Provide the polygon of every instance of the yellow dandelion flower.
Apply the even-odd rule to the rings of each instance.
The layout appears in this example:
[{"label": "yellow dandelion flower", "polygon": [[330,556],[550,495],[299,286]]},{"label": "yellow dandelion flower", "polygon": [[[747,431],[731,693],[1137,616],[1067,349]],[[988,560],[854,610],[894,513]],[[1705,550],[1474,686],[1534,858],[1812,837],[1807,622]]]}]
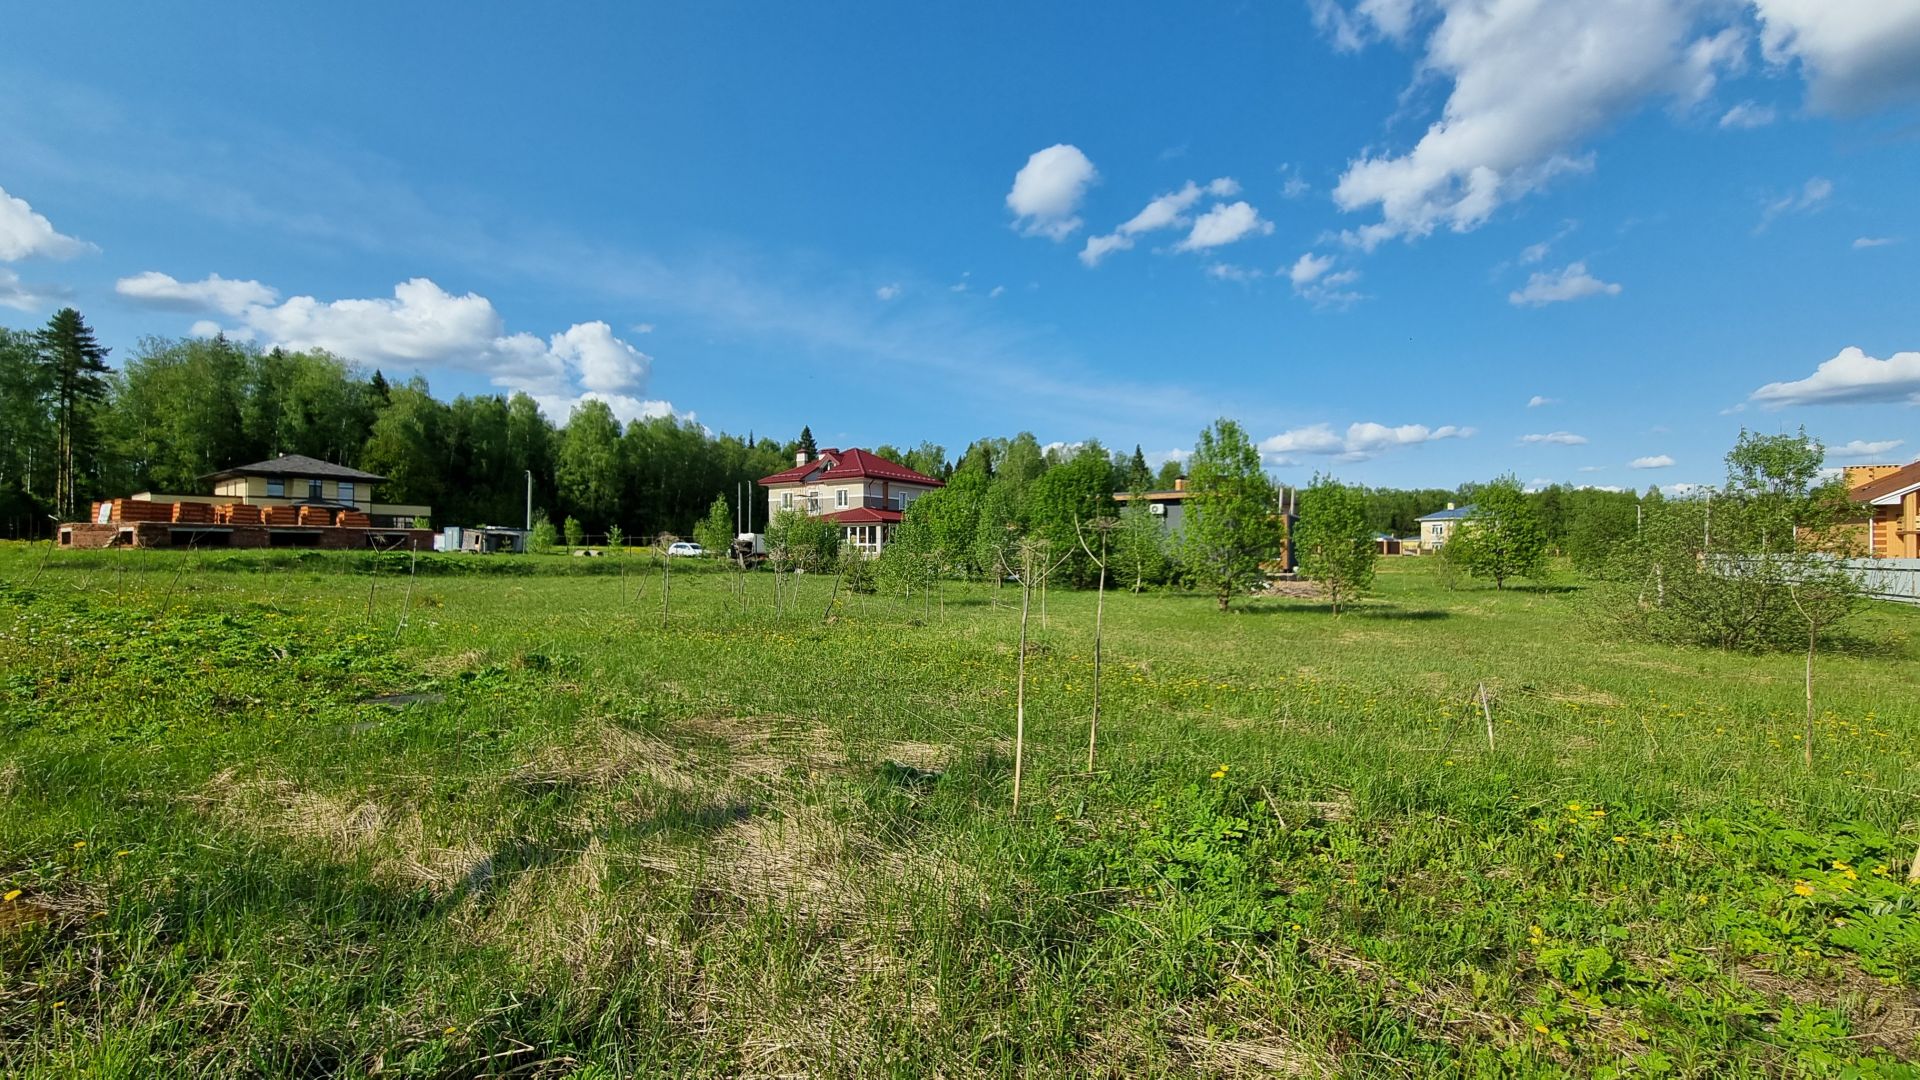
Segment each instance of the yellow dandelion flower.
[{"label": "yellow dandelion flower", "polygon": [[1543,1024],[1536,1023],[1533,1027],[1535,1031],[1541,1034],[1550,1034],[1549,1028]]},{"label": "yellow dandelion flower", "polygon": [[1831,863],[1831,869],[1838,871],[1845,871],[1850,869],[1850,865],[1844,861],[1836,860]]},{"label": "yellow dandelion flower", "polygon": [[1883,864],[1875,867],[1871,872],[1877,876],[1888,876],[1889,871],[1887,866]]},{"label": "yellow dandelion flower", "polygon": [[1566,805],[1569,810],[1575,813],[1581,812],[1583,808],[1582,804],[1576,802],[1572,802]]},{"label": "yellow dandelion flower", "polygon": [[52,1003],[51,1007],[54,1009],[61,1009],[68,1003],[63,999]]},{"label": "yellow dandelion flower", "polygon": [[1798,895],[1803,897],[1810,896],[1815,892],[1814,887],[1808,882],[1802,880],[1796,882],[1793,887],[1793,892]]},{"label": "yellow dandelion flower", "polygon": [[1557,861],[1563,861],[1566,857],[1563,852],[1555,852],[1552,857]]},{"label": "yellow dandelion flower", "polygon": [[1597,819],[1606,817],[1607,813],[1605,810],[1597,809],[1592,811],[1590,816]]},{"label": "yellow dandelion flower", "polygon": [[1613,843],[1625,845],[1628,841],[1624,836],[1616,835],[1612,837]]},{"label": "yellow dandelion flower", "polygon": [[0,902],[11,902],[15,900],[22,894],[22,890],[18,889],[13,889],[8,891],[2,896],[0,896]]},{"label": "yellow dandelion flower", "polygon": [[72,849],[78,850],[87,846],[87,842],[84,840],[73,842]]},{"label": "yellow dandelion flower", "polygon": [[1210,778],[1216,780],[1224,778],[1226,774],[1224,771],[1216,770],[1210,774]]}]

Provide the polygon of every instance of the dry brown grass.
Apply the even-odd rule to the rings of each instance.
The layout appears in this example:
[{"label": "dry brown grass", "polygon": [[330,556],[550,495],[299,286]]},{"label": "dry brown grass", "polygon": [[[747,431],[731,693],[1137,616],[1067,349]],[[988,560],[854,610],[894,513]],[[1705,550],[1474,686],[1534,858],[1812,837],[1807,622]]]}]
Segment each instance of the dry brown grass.
[{"label": "dry brown grass", "polygon": [[528,788],[557,787],[606,788],[638,776],[670,790],[693,791],[694,761],[687,753],[652,735],[630,730],[608,720],[598,718],[585,721],[562,741],[552,742],[511,773],[512,781]]},{"label": "dry brown grass", "polygon": [[1858,969],[1844,968],[1835,979],[1815,979],[1787,976],[1749,963],[1736,971],[1740,981],[1761,992],[1790,1000],[1796,1004],[1834,1010],[1846,1018],[1851,1038],[1865,1045],[1884,1049],[1904,1061],[1920,1056],[1920,994],[1910,989],[1891,987]]},{"label": "dry brown grass", "polygon": [[389,886],[427,889],[436,895],[446,895],[464,884],[482,884],[489,869],[488,849],[480,836],[469,831],[452,833],[430,827],[417,808],[386,803],[355,794],[311,791],[283,776],[240,777],[231,768],[211,777],[193,800],[220,819],[251,832],[288,841],[342,863],[366,862],[371,879]]}]

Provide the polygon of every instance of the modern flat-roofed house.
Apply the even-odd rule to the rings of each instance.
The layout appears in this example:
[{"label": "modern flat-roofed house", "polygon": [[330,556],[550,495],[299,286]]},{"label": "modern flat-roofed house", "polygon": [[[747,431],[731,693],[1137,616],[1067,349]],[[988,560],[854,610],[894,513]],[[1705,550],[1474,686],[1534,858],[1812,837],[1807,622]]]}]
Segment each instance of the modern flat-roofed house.
[{"label": "modern flat-roofed house", "polygon": [[1164,532],[1170,535],[1181,533],[1184,522],[1185,505],[1189,495],[1186,476],[1176,477],[1173,489],[1141,492],[1116,492],[1113,497],[1120,504],[1129,504],[1136,501],[1145,503],[1152,515],[1161,521]]},{"label": "modern flat-roofed house", "polygon": [[1845,475],[1849,499],[1872,513],[1866,526],[1866,547],[1871,555],[1882,558],[1920,558],[1920,460],[1905,466],[1864,466],[1847,468]]},{"label": "modern flat-roofed house", "polygon": [[1460,508],[1449,502],[1445,509],[1418,518],[1420,550],[1435,551],[1444,546],[1459,524],[1470,516],[1475,508],[1470,504]]},{"label": "modern flat-roofed house", "polygon": [[800,451],[794,467],[761,479],[760,485],[767,489],[770,514],[797,510],[841,525],[845,541],[870,556],[881,552],[912,502],[944,486],[944,482],[858,448],[823,450],[815,457]]}]

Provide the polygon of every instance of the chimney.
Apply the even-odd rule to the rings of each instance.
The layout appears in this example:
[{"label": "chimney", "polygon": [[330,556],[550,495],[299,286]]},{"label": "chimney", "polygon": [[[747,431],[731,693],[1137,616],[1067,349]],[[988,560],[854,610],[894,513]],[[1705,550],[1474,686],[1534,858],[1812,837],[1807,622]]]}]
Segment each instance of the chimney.
[{"label": "chimney", "polygon": [[1445,509],[1449,511],[1455,510],[1456,506],[1454,502],[1447,502]]},{"label": "chimney", "polygon": [[1175,477],[1174,484],[1174,491],[1179,492],[1185,492],[1187,485],[1187,477],[1183,475]]},{"label": "chimney", "polygon": [[796,467],[808,464],[809,460],[809,454],[803,449],[796,452],[795,457],[795,461]]}]

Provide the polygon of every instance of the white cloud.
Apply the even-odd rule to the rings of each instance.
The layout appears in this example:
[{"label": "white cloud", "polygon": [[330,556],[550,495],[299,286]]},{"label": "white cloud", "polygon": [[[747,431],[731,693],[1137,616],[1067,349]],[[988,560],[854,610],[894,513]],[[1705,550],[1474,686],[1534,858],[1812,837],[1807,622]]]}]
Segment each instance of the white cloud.
[{"label": "white cloud", "polygon": [[1232,243],[1251,235],[1271,234],[1274,228],[1273,224],[1261,218],[1257,210],[1244,200],[1228,204],[1217,204],[1195,220],[1187,237],[1175,246],[1177,250],[1187,251],[1208,249]]},{"label": "white cloud", "polygon": [[1574,433],[1563,431],[1529,434],[1521,436],[1519,441],[1524,444],[1579,445],[1585,445],[1589,440],[1585,437]]},{"label": "white cloud", "polygon": [[1308,251],[1298,258],[1289,271],[1290,281],[1297,287],[1309,284],[1327,272],[1334,264],[1331,256],[1318,256]]},{"label": "white cloud", "polygon": [[1214,263],[1207,266],[1205,272],[1210,276],[1218,280],[1229,280],[1243,283],[1263,278],[1266,273],[1261,269],[1228,263]]},{"label": "white cloud", "polygon": [[1023,233],[1060,241],[1078,229],[1082,223],[1076,212],[1087,188],[1098,179],[1098,173],[1091,161],[1078,148],[1068,144],[1056,144],[1033,154],[1018,172],[1005,201],[1014,214]]},{"label": "white cloud", "polygon": [[50,305],[52,301],[64,294],[63,290],[25,282],[11,269],[0,267],[0,306],[27,312],[36,312]]},{"label": "white cloud", "polygon": [[1361,278],[1360,271],[1352,269],[1329,273],[1334,259],[1305,253],[1297,260],[1287,272],[1296,294],[1319,307],[1345,308],[1365,298],[1363,294],[1346,287]]},{"label": "white cloud", "polygon": [[1723,129],[1755,129],[1773,123],[1777,117],[1777,111],[1771,106],[1759,105],[1750,100],[1738,103],[1726,111],[1721,117],[1717,125]]},{"label": "white cloud", "polygon": [[1583,262],[1574,262],[1557,272],[1534,272],[1524,287],[1509,294],[1510,304],[1537,307],[1552,303],[1576,300],[1597,295],[1618,295],[1622,290],[1622,285],[1602,281],[1592,276]]},{"label": "white cloud", "polygon": [[1671,456],[1664,454],[1645,456],[1634,459],[1628,463],[1629,467],[1636,470],[1665,468],[1673,466],[1675,462]]},{"label": "white cloud", "polygon": [[1284,181],[1281,191],[1282,197],[1289,200],[1296,200],[1305,196],[1312,190],[1311,184],[1303,178],[1298,176],[1290,176]]},{"label": "white cloud", "polygon": [[1886,454],[1903,445],[1904,439],[1895,439],[1868,441],[1855,439],[1841,446],[1827,449],[1827,456],[1839,458],[1859,458],[1878,457]]},{"label": "white cloud", "polygon": [[148,271],[119,279],[115,286],[116,293],[145,306],[188,311],[212,311],[236,317],[250,307],[274,303],[278,295],[275,290],[255,280],[226,279],[215,273],[200,281],[184,282],[157,271]]},{"label": "white cloud", "polygon": [[1748,399],[1771,409],[1792,405],[1920,402],[1920,351],[1899,352],[1884,360],[1867,355],[1857,347],[1849,346],[1819,366],[1811,376],[1795,381],[1769,383],[1754,391]]},{"label": "white cloud", "polygon": [[1156,452],[1149,452],[1145,454],[1146,459],[1150,466],[1156,469],[1162,466],[1168,461],[1175,461],[1183,464],[1191,458],[1192,450],[1179,448]]},{"label": "white cloud", "polygon": [[1115,251],[1132,249],[1134,242],[1133,238],[1143,233],[1188,225],[1185,213],[1204,195],[1224,198],[1239,193],[1239,183],[1230,177],[1220,177],[1203,186],[1189,180],[1179,190],[1157,196],[1132,218],[1121,225],[1111,234],[1089,237],[1078,258],[1089,267],[1095,266],[1107,255]]},{"label": "white cloud", "polygon": [[1371,422],[1355,422],[1343,432],[1336,432],[1329,424],[1320,423],[1283,432],[1263,440],[1259,447],[1262,453],[1277,464],[1292,464],[1296,455],[1329,456],[1344,462],[1369,460],[1393,448],[1447,439],[1471,437],[1473,428],[1449,425],[1431,428],[1421,424],[1389,426]]},{"label": "white cloud", "polygon": [[1851,245],[1855,250],[1867,249],[1890,245],[1897,242],[1894,238],[1886,237],[1872,237],[1862,236],[1856,238]]},{"label": "white cloud", "polygon": [[882,301],[890,301],[902,294],[902,287],[898,282],[882,285],[875,290],[875,297]]},{"label": "white cloud", "polygon": [[1006,290],[1004,285],[996,285],[988,293],[989,298],[997,298],[1005,293]]},{"label": "white cloud", "polygon": [[527,392],[555,421],[563,421],[582,400],[604,400],[622,421],[673,412],[670,403],[643,398],[652,359],[615,335],[604,321],[578,323],[545,339],[526,332],[509,333],[491,301],[475,293],[453,296],[427,278],[416,278],[395,286],[393,298],[351,299],[323,302],[309,296],[295,296],[277,304],[253,304],[237,314],[243,330],[264,343],[298,349],[323,349],[354,361],[391,368],[446,367],[478,373],[503,390]]},{"label": "white cloud", "polygon": [[1527,408],[1537,408],[1545,406],[1560,404],[1560,399],[1552,398],[1539,395],[1534,395],[1527,401]]},{"label": "white cloud", "polygon": [[1129,237],[1116,233],[1088,237],[1083,248],[1078,257],[1083,264],[1089,267],[1097,266],[1106,256],[1116,251],[1132,249],[1134,241]]},{"label": "white cloud", "polygon": [[1809,102],[1817,109],[1835,112],[1857,112],[1920,95],[1920,5],[1893,0],[1753,0],[1760,23],[1762,52],[1770,62],[1782,66],[1797,61],[1809,85]]},{"label": "white cloud", "polygon": [[1817,209],[1824,205],[1832,194],[1833,184],[1823,177],[1814,177],[1805,182],[1798,191],[1788,193],[1765,204],[1756,232],[1764,231],[1776,218],[1784,214],[1804,212]]},{"label": "white cloud", "polygon": [[195,337],[212,337],[224,332],[220,324],[213,320],[203,319],[193,322],[188,333]]},{"label": "white cloud", "polygon": [[94,245],[60,233],[52,225],[46,217],[34,211],[25,200],[7,193],[4,188],[0,188],[0,261],[11,262],[35,256],[54,258],[69,258],[98,249]]},{"label": "white cloud", "polygon": [[643,322],[630,325],[630,330],[635,333],[644,335],[653,333],[656,328],[655,324],[647,322]]},{"label": "white cloud", "polygon": [[[1351,241],[1368,249],[1393,236],[1425,236],[1441,226],[1466,232],[1485,222],[1500,206],[1535,191],[1555,176],[1588,169],[1592,161],[1577,151],[1579,142],[1655,96],[1668,96],[1689,104],[1712,88],[1718,69],[1738,63],[1743,35],[1731,29],[1693,39],[1697,0],[1433,0],[1420,6],[1441,15],[1426,41],[1419,78],[1442,77],[1453,83],[1442,113],[1405,154],[1364,154],[1351,162],[1334,189],[1335,202],[1346,212],[1378,206],[1382,220],[1351,234]],[[1387,36],[1406,35],[1415,27],[1415,5],[1378,3],[1334,15],[1331,0],[1315,4],[1315,19],[1341,49],[1360,46],[1365,23]]]}]

